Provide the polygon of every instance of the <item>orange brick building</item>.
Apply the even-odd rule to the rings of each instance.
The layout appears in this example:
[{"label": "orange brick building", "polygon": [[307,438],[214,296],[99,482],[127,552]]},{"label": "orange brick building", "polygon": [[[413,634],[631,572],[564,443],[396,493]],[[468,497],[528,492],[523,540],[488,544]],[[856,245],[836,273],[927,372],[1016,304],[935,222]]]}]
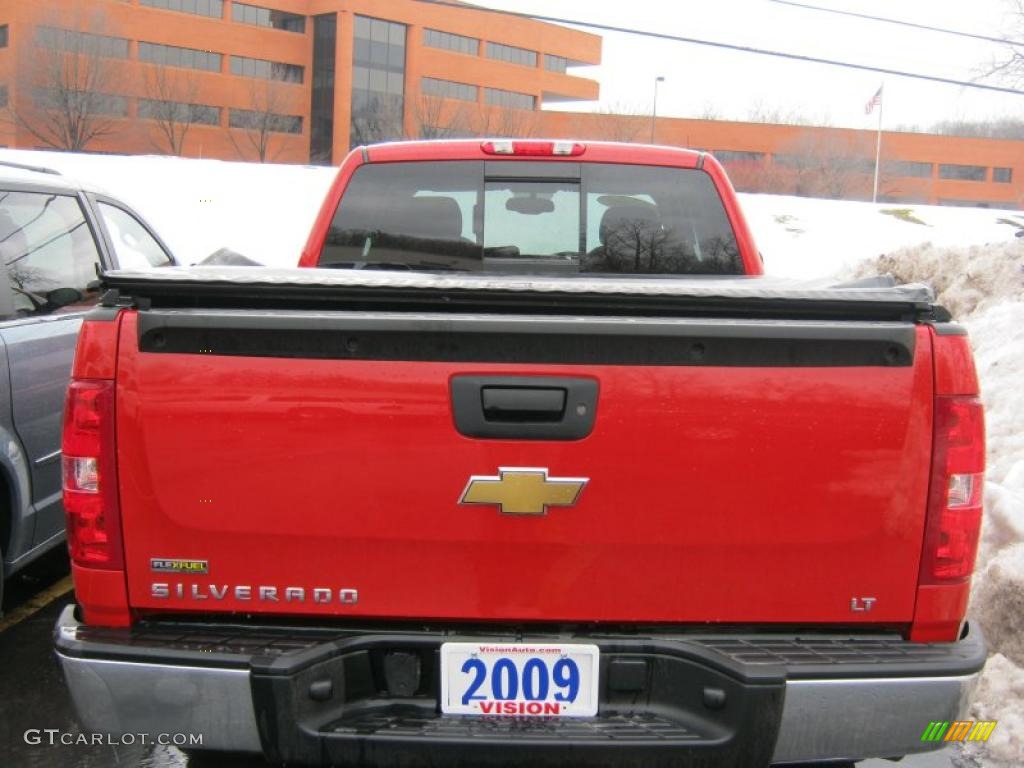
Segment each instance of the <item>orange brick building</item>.
[{"label": "orange brick building", "polygon": [[[30,148],[54,143],[52,132],[38,130],[68,98],[53,92],[54,64],[83,59],[96,70],[74,73],[104,129],[78,145],[89,151],[128,153],[170,152],[182,155],[302,163],[337,163],[353,144],[398,138],[488,135],[647,141],[652,138],[650,117],[560,112],[541,107],[598,98],[598,83],[569,73],[572,67],[601,61],[601,37],[557,26],[473,8],[405,0],[0,0],[0,145]],[[873,131],[666,118],[657,119],[655,142],[710,150],[723,161],[739,189],[870,200],[876,135]],[[879,191],[881,200],[1020,208],[1024,202],[1024,142],[904,133],[884,133]]]},{"label": "orange brick building", "polygon": [[[85,111],[101,113],[104,130],[84,147],[89,151],[129,153],[174,152],[188,156],[276,160],[280,162],[340,162],[351,142],[409,136],[535,131],[541,105],[554,102],[597,99],[598,83],[567,73],[568,66],[600,63],[600,37],[526,19],[500,18],[481,10],[406,0],[27,0],[4,0],[0,5],[0,145],[30,148],[48,145],[47,115],[64,107],[52,73],[58,61],[81,59],[83,71],[75,73],[79,90],[96,91]],[[166,135],[175,122],[179,133],[188,124],[183,142]]]},{"label": "orange brick building", "polygon": [[[735,186],[741,190],[837,198],[871,200],[877,132],[867,130],[669,118],[657,118],[655,142],[712,151],[725,166]],[[880,201],[978,206],[1017,209],[1024,205],[1024,141],[977,138],[882,131],[879,194]],[[596,138],[647,142],[651,136],[650,117],[544,112],[543,129],[552,138]]]}]

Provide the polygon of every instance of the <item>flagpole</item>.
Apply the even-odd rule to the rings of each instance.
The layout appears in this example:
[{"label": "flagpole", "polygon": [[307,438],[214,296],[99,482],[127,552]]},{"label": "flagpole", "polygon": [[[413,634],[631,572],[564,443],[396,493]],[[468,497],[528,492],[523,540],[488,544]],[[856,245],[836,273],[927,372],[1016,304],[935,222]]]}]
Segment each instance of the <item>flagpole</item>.
[{"label": "flagpole", "polygon": [[877,133],[873,191],[872,203],[877,203],[879,180],[880,154],[882,135],[882,111],[884,107],[884,82],[879,91],[881,97],[879,100],[879,112]]}]

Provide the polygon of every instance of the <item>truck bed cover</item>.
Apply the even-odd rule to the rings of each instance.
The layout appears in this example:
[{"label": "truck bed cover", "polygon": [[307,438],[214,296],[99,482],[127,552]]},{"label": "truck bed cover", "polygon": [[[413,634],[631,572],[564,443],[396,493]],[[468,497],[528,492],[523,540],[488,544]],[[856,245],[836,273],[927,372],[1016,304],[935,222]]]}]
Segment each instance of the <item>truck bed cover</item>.
[{"label": "truck bed cover", "polygon": [[421,302],[436,310],[439,297],[447,310],[456,311],[497,305],[509,310],[512,305],[531,310],[601,309],[608,314],[621,314],[642,309],[642,314],[687,312],[735,314],[739,316],[768,316],[941,321],[950,319],[946,311],[934,303],[934,293],[924,284],[888,285],[886,280],[845,285],[826,280],[808,281],[761,277],[722,277],[666,278],[516,276],[365,270],[314,270],[299,268],[199,266],[141,270],[108,271],[102,279],[105,286],[116,291],[104,301],[111,306],[123,296],[152,301],[161,306],[187,306],[208,298],[218,306],[245,299],[244,306],[273,305],[294,300],[339,302],[337,308],[381,307],[414,308]]}]

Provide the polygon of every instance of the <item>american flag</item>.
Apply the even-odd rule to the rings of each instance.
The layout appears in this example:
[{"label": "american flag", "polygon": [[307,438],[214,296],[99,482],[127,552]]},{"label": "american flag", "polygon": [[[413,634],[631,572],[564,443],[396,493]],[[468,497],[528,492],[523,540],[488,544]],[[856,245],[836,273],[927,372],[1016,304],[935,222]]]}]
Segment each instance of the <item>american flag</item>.
[{"label": "american flag", "polygon": [[878,90],[875,94],[865,105],[865,114],[871,114],[874,108],[881,105],[882,99],[883,86],[880,86]]}]

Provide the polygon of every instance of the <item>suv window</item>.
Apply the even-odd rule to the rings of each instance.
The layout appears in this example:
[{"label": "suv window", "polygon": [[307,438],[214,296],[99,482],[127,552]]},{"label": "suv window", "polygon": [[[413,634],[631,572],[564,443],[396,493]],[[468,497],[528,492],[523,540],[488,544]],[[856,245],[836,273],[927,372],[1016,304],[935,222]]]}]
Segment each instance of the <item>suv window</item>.
[{"label": "suv window", "polygon": [[119,207],[102,202],[98,202],[98,209],[106,227],[113,245],[119,268],[144,268],[152,266],[166,266],[172,262],[169,256],[139,220]]},{"label": "suv window", "polygon": [[319,266],[391,269],[582,273],[668,275],[744,273],[734,233],[712,179],[702,170],[600,163],[564,164],[564,173],[555,178],[551,167],[539,168],[535,177],[523,163],[443,162],[401,162],[360,166],[349,184],[330,227]]},{"label": "suv window", "polygon": [[78,200],[72,196],[31,192],[0,191],[0,258],[7,272],[15,313],[19,315],[49,314],[58,310],[79,309],[96,302],[99,297],[98,290],[88,288],[96,279],[100,256]]}]

